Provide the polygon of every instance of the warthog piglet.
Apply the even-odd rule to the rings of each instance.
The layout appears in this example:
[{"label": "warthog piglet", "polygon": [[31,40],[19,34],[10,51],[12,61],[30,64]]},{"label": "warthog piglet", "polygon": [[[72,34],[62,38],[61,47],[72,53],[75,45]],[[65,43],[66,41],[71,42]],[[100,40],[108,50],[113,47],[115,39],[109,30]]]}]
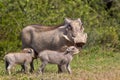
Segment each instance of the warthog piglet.
[{"label": "warthog piglet", "polygon": [[79,51],[75,46],[71,46],[69,47],[64,51],[66,52],[61,52],[49,50],[45,50],[39,53],[39,55],[38,55],[42,63],[39,69],[39,73],[43,73],[44,69],[46,65],[46,64],[50,63],[53,64],[57,64],[58,66],[58,72],[62,72],[62,66],[66,66],[65,67],[69,73],[71,73],[70,62],[72,61],[73,57],[73,55],[78,53]]},{"label": "warthog piglet", "polygon": [[[23,51],[25,51],[25,52],[16,52],[16,53],[9,53],[5,55],[4,60],[5,60],[5,67],[6,67],[6,70],[8,72],[8,74],[11,74],[11,69],[15,64],[20,64],[25,73],[28,72],[28,64],[30,64],[30,69],[33,69],[31,67],[33,67],[33,58],[34,58],[34,52],[33,49],[30,48],[24,48]],[[32,71],[32,70],[31,71]]]}]

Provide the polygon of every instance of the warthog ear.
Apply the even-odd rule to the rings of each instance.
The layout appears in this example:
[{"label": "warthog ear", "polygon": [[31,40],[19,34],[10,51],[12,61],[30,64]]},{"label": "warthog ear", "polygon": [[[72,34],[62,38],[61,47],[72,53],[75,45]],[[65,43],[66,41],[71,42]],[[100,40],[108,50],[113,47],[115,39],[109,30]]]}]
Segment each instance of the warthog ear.
[{"label": "warthog ear", "polygon": [[30,49],[28,53],[31,54],[32,57],[35,58],[35,54],[33,49]]},{"label": "warthog ear", "polygon": [[28,53],[33,53],[33,49],[29,49]]},{"label": "warthog ear", "polygon": [[65,24],[69,24],[72,20],[68,18],[65,18]]},{"label": "warthog ear", "polygon": [[81,26],[80,30],[82,31],[80,32],[84,32],[84,30],[83,23],[82,23],[80,18],[76,19],[78,20]]},{"label": "warthog ear", "polygon": [[65,55],[69,53],[69,52],[66,48],[65,54],[64,52]]},{"label": "warthog ear", "polygon": [[68,48],[65,50],[68,52],[72,51]]},{"label": "warthog ear", "polygon": [[82,23],[80,18],[76,19],[81,23]]}]

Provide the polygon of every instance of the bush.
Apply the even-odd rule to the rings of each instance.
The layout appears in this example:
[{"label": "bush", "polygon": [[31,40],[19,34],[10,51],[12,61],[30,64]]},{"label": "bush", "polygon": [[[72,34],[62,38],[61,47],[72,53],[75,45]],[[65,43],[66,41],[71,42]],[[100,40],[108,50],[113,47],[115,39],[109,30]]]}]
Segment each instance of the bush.
[{"label": "bush", "polygon": [[18,41],[11,42],[13,41],[9,41],[5,40],[7,41],[1,41],[0,44],[0,55],[2,59],[5,53],[6,55],[8,52],[12,52],[21,51],[19,50],[23,47],[21,47],[21,42],[17,40]]},{"label": "bush", "polygon": [[32,24],[52,25],[57,25],[63,23],[64,18],[67,17],[74,19],[77,18],[81,18],[82,22],[84,23],[85,31],[86,32],[88,33],[88,42],[86,45],[86,47],[90,47],[96,45],[100,46],[102,45],[108,48],[109,47],[119,49],[120,43],[120,28],[119,30],[120,22],[120,15],[119,10],[120,6],[120,1],[116,0],[113,2],[113,6],[108,10],[105,9],[106,5],[104,4],[103,0],[59,0],[50,0],[52,1],[46,0],[0,0],[0,45],[1,49],[0,50],[1,56],[5,52],[10,50],[11,51],[17,50],[21,49],[21,40],[19,37],[21,30],[26,26]]},{"label": "bush", "polygon": [[115,48],[119,43],[119,39],[117,31],[114,27],[108,27],[102,32],[101,43],[101,44],[105,45],[103,46],[111,47]]}]

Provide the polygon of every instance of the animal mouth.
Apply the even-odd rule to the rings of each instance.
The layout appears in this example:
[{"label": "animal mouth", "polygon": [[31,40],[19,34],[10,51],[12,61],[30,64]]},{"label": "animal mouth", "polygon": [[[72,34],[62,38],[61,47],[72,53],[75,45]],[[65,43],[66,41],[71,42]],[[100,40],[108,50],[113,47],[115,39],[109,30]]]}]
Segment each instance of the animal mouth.
[{"label": "animal mouth", "polygon": [[85,43],[76,43],[75,46],[77,47],[81,47],[82,48]]}]

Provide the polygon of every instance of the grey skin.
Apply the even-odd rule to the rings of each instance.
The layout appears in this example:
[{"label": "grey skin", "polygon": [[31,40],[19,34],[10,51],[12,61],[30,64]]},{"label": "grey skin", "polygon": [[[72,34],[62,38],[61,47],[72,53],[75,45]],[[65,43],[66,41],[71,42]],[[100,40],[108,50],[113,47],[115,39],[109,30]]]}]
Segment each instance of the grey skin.
[{"label": "grey skin", "polygon": [[39,57],[42,63],[39,69],[39,73],[43,73],[44,71],[44,67],[45,69],[46,64],[50,63],[53,64],[57,64],[58,66],[58,71],[59,73],[64,71],[62,71],[62,66],[65,66],[68,72],[71,74],[72,72],[71,73],[70,62],[72,61],[73,57],[73,55],[78,53],[79,52],[79,48],[78,50],[75,46],[71,46],[69,47],[64,51],[66,52],[61,52],[50,50],[45,50],[39,53]]},{"label": "grey skin", "polygon": [[38,25],[30,25],[24,28],[23,29],[21,33],[22,43],[22,48],[28,48],[26,47],[30,48],[34,49],[34,50],[36,54],[37,56],[39,52],[46,49],[51,50],[61,51],[65,51],[66,48],[70,46],[77,46],[75,47],[80,48],[86,43],[87,39],[87,33],[84,33],[84,28],[80,19],[79,18],[75,20],[73,20],[66,18],[63,25],[61,26],[55,27],[57,28],[53,27],[50,27]]},{"label": "grey skin", "polygon": [[81,49],[82,46],[86,43],[87,39],[87,33],[84,33],[84,28],[80,19],[79,18],[75,20],[70,20],[72,19],[65,18],[64,23],[62,26],[54,27],[50,27],[39,25],[30,25],[24,28],[23,29],[21,33],[22,43],[22,48],[32,48],[35,52],[36,59],[38,54],[38,53],[42,51],[48,49],[46,50],[50,50],[61,51],[62,52],[66,50],[67,47],[71,46],[75,46],[80,49]]},{"label": "grey skin", "polygon": [[21,65],[22,69],[22,71],[23,69],[25,73],[28,73],[28,66],[30,63],[30,71],[32,71],[33,67],[32,69],[33,65],[33,59],[35,56],[34,57],[35,54],[33,49],[29,48],[27,48],[23,49],[23,52],[10,53],[6,54],[4,58],[5,62],[5,66],[6,70],[8,73],[9,74],[11,74],[11,69],[14,65],[18,64]]}]

